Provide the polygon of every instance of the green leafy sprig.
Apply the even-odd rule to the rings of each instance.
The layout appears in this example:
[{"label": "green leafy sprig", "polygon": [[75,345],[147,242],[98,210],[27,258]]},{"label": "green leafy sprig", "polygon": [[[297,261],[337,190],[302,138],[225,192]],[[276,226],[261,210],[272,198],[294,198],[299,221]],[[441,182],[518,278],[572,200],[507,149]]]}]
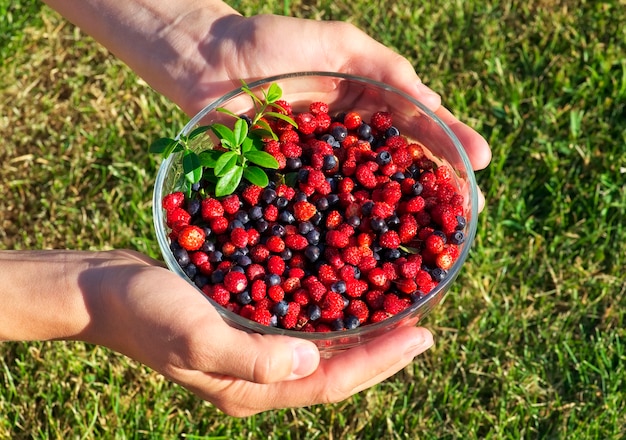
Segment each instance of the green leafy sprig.
[{"label": "green leafy sprig", "polygon": [[[251,97],[255,110],[253,118],[243,117],[223,108],[217,108],[216,110],[234,117],[235,121],[232,128],[219,123],[196,127],[187,135],[181,135],[176,139],[165,137],[155,140],[150,146],[150,152],[160,154],[165,158],[174,153],[182,152],[182,166],[185,186],[187,189],[204,179],[212,185],[209,189],[217,198],[234,193],[243,178],[253,184],[262,187],[268,186],[269,179],[265,169],[277,169],[279,165],[274,157],[263,150],[264,139],[278,139],[267,121],[269,119],[280,119],[296,127],[296,122],[288,116],[275,110],[281,108],[277,102],[282,98],[282,89],[276,84],[271,84],[261,97],[256,96],[244,82],[241,90]],[[199,152],[192,149],[191,142],[209,130],[219,139],[219,144]]]}]

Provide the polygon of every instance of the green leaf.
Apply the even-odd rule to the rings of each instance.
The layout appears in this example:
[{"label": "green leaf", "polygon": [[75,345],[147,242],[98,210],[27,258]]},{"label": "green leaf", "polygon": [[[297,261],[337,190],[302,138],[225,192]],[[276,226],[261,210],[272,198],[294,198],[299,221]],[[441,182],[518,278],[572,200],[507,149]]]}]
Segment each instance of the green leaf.
[{"label": "green leaf", "polygon": [[225,108],[221,107],[217,108],[216,107],[216,111],[227,114],[235,118],[239,118],[239,116],[231,111]]},{"label": "green leaf", "polygon": [[233,132],[235,141],[238,150],[239,148],[246,138],[248,134],[248,126],[245,120],[240,118],[235,121]]},{"label": "green leaf", "polygon": [[236,144],[235,135],[232,130],[228,127],[222,124],[218,123],[210,124],[210,128],[217,137],[225,144],[232,145]]},{"label": "green leaf", "polygon": [[176,144],[178,142],[174,139],[169,138],[163,137],[165,138],[160,138],[151,143],[149,147],[149,152],[152,153],[160,154],[167,150],[172,143]]},{"label": "green leaf", "polygon": [[245,153],[244,156],[246,159],[255,164],[267,168],[274,169],[278,168],[279,164],[275,158],[270,154],[264,151],[259,151],[253,150]]},{"label": "green leaf", "polygon": [[232,168],[225,174],[219,178],[215,189],[215,193],[216,197],[220,197],[228,195],[233,193],[236,189],[241,181],[244,169],[243,167],[237,165]]},{"label": "green leaf", "polygon": [[187,137],[189,141],[190,140],[194,139],[204,133],[211,128],[209,127],[211,126],[198,126],[200,127],[196,127]]},{"label": "green leaf", "polygon": [[217,177],[224,176],[226,174],[236,165],[237,161],[238,153],[231,151],[223,152],[218,158],[214,167],[214,172]]},{"label": "green leaf", "polygon": [[297,124],[294,119],[286,115],[276,112],[270,112],[272,111],[264,113],[267,116],[272,116],[278,119],[285,121],[296,128],[297,128]]},{"label": "green leaf", "polygon": [[267,103],[273,103],[279,100],[282,96],[282,90],[277,84],[273,83],[269,86],[269,87],[266,93],[266,97],[265,98]]},{"label": "green leaf", "polygon": [[198,155],[194,152],[190,150],[186,150],[183,156],[182,164],[186,180],[193,184],[199,182],[202,176],[202,166],[199,159]]},{"label": "green leaf", "polygon": [[251,183],[260,187],[265,187],[269,184],[269,180],[267,175],[265,171],[259,167],[253,166],[249,166],[244,169],[243,173],[243,177]]},{"label": "green leaf", "polygon": [[243,92],[244,92],[250,96],[253,100],[254,102],[260,104],[258,105],[263,105],[263,103],[251,90],[245,83],[245,82],[242,81],[243,84],[241,88]]},{"label": "green leaf", "polygon": [[267,122],[263,120],[258,120],[255,125],[259,128],[254,128],[253,131],[259,135],[265,137],[270,137],[275,140],[278,140],[278,138],[273,131]]},{"label": "green leaf", "polygon": [[204,167],[210,168],[214,168],[218,158],[224,153],[223,151],[213,150],[205,150],[199,154],[200,163]]}]

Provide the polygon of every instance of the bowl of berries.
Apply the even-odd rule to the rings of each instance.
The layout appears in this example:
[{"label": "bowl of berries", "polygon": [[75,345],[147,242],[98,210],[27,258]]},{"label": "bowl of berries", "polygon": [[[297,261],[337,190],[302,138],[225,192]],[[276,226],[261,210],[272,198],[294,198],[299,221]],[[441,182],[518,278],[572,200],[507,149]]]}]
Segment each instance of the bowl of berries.
[{"label": "bowl of berries", "polygon": [[325,358],[367,342],[399,326],[416,325],[446,296],[467,258],[475,235],[478,211],[477,185],[468,157],[455,135],[438,117],[419,102],[393,87],[365,78],[329,72],[305,72],[271,77],[241,86],[204,108],[174,138],[159,138],[151,144],[151,151],[163,155],[153,194],[153,213],[158,243],[167,267],[197,288],[231,326],[250,332],[290,335],[314,341]]}]

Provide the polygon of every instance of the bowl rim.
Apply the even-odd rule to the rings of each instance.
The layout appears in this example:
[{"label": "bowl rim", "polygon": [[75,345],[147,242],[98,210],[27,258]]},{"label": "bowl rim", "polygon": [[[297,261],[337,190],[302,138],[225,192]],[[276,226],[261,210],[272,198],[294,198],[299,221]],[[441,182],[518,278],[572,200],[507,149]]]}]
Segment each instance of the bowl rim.
[{"label": "bowl rim", "polygon": [[[327,332],[305,332],[263,325],[239,315],[218,304],[202,292],[180,267],[173,256],[165,229],[162,204],[164,183],[169,171],[174,165],[180,153],[172,154],[160,163],[153,191],[152,204],[153,222],[161,254],[170,270],[185,279],[203,295],[215,308],[228,324],[242,330],[266,334],[291,336],[316,342],[328,342],[367,335],[395,328],[417,310],[435,305],[430,303],[438,299],[442,301],[461,270],[473,245],[477,229],[478,203],[478,187],[471,163],[460,141],[449,126],[432,111],[419,101],[400,89],[367,77],[342,73],[322,71],[308,71],[269,76],[246,84],[250,90],[282,80],[315,76],[336,78],[353,81],[380,88],[403,97],[417,107],[439,126],[450,139],[457,150],[467,174],[466,179],[470,188],[470,212],[471,216],[467,225],[465,243],[457,259],[448,272],[448,276],[438,284],[435,288],[399,313],[382,321],[353,329]],[[207,105],[192,117],[174,139],[187,135],[204,116],[224,103],[244,92],[241,86],[234,89]],[[442,289],[445,293],[440,296]]]}]

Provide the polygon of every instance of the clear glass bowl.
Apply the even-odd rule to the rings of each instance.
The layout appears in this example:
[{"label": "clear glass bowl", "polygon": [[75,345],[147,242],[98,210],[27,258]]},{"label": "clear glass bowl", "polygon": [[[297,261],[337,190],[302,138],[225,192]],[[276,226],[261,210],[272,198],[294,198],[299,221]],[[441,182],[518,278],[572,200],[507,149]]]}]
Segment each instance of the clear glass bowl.
[{"label": "clear glass bowl", "polygon": [[[425,296],[400,313],[378,323],[365,325],[355,329],[323,333],[310,333],[265,326],[242,317],[215,303],[198,289],[199,293],[213,304],[227,323],[242,330],[264,334],[280,334],[311,340],[319,347],[322,356],[327,358],[348,349],[365,343],[399,326],[415,326],[436,306],[443,300],[460,271],[467,258],[476,233],[478,208],[478,197],[476,180],[469,160],[462,145],[452,131],[432,112],[419,102],[401,91],[382,83],[361,77],[337,73],[321,72],[304,72],[271,77],[248,84],[249,88],[258,95],[272,83],[278,84],[283,90],[283,99],[292,104],[294,112],[305,110],[312,101],[328,102],[332,115],[344,111],[358,111],[366,121],[375,111],[386,111],[392,113],[394,124],[403,135],[425,146],[437,164],[446,164],[455,170],[455,179],[458,191],[465,197],[466,237],[457,260],[448,272],[448,276]],[[171,252],[164,212],[161,203],[163,196],[175,190],[182,173],[180,152],[170,156],[160,164],[153,195],[153,216],[159,246],[165,262],[169,269],[187,280],[197,288],[180,267]],[[232,124],[233,118],[215,110],[221,106],[236,114],[242,114],[252,110],[252,100],[240,89],[236,89],[207,106],[191,119],[178,136],[189,134],[197,126],[217,122]]]}]

